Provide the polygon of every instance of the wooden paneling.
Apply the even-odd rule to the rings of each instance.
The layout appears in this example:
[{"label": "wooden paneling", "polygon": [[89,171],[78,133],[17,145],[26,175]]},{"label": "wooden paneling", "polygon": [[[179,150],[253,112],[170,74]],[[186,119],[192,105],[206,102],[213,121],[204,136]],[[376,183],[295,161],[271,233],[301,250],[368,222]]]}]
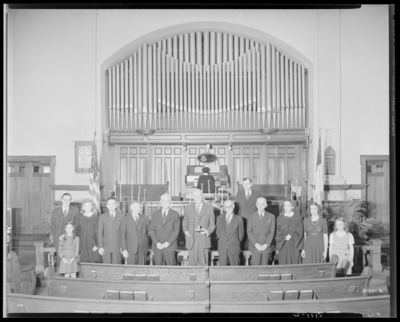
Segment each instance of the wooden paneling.
[{"label": "wooden paneling", "polygon": [[148,176],[149,156],[148,158],[149,148],[147,147],[117,147],[117,158],[116,163],[118,166],[118,172],[117,179],[119,183],[126,184],[148,184]]},{"label": "wooden paneling", "polygon": [[361,157],[361,184],[368,184],[366,190],[361,190],[362,192],[361,198],[367,201],[368,205],[368,211],[367,216],[370,218],[375,218],[379,223],[373,227],[372,234],[390,234],[390,213],[389,209],[390,205],[389,200],[389,158],[385,155],[366,155]]},{"label": "wooden paneling", "polygon": [[304,157],[305,155],[302,150],[302,146],[290,146],[268,146],[265,151],[265,156],[266,160],[264,168],[266,173],[265,178],[267,184],[287,184],[289,180],[293,186],[296,184],[296,179],[298,185],[302,185],[302,183],[306,178],[305,170],[306,170]]},{"label": "wooden paneling", "polygon": [[[285,184],[289,181],[294,185],[297,179],[298,185],[302,185],[302,181],[306,179],[305,170],[304,150],[302,145],[284,145],[271,146],[261,145],[237,145],[230,151],[227,146],[215,145],[208,151],[218,156],[217,160],[214,164],[227,166],[230,177],[231,187],[230,192],[233,197],[237,192],[236,181],[241,182],[244,177],[250,177],[254,184]],[[126,175],[135,184],[149,183],[154,184],[164,184],[169,181],[170,192],[172,196],[184,195],[185,190],[185,177],[187,170],[187,165],[205,165],[197,160],[198,155],[206,152],[206,147],[202,145],[188,147],[168,145],[122,147],[127,155],[118,154],[117,163],[122,174],[122,183]],[[125,166],[124,157],[129,159]]]},{"label": "wooden paneling", "polygon": [[[8,165],[12,167],[17,165],[24,172],[18,173],[9,173],[7,177],[7,204],[13,207],[14,224],[15,228],[14,233],[21,234],[41,234],[45,232],[42,226],[41,219],[42,213],[50,214],[53,208],[52,204],[54,199],[54,191],[49,186],[54,184],[54,173],[55,157],[32,157],[32,163],[27,155],[23,157],[8,157]],[[43,166],[50,167],[50,173],[43,173]],[[33,173],[35,167],[39,166],[39,173]]]}]

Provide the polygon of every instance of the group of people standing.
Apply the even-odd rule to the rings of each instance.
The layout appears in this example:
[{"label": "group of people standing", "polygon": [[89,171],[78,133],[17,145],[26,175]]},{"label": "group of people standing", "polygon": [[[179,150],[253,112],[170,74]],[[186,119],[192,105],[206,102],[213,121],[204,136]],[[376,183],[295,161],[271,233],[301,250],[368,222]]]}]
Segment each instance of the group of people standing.
[{"label": "group of people standing", "polygon": [[[273,241],[275,241],[279,264],[295,264],[306,263],[322,263],[327,257],[328,240],[326,220],[319,215],[319,206],[313,202],[310,207],[311,216],[306,218],[294,213],[291,200],[284,200],[284,214],[277,217],[267,211],[267,200],[261,196],[260,192],[252,189],[252,182],[249,177],[242,180],[244,190],[237,193],[235,200],[238,207],[238,215],[234,214],[235,202],[228,199],[223,204],[224,214],[217,217],[216,223],[213,206],[204,202],[203,191],[197,188],[193,192],[194,202],[185,207],[182,228],[185,235],[185,247],[189,252],[189,266],[204,266],[208,264],[208,257],[211,246],[211,235],[215,230],[218,241],[219,265],[240,265],[240,252],[247,249],[251,251],[251,265],[269,265]],[[141,204],[136,201],[132,202],[129,213],[125,215],[117,209],[116,199],[112,197],[107,199],[107,211],[99,216],[93,212],[93,202],[89,199],[82,202],[82,213],[78,215],[78,210],[70,205],[72,195],[65,193],[62,197],[62,207],[55,209],[52,214],[51,230],[53,235],[53,244],[58,252],[57,260],[58,272],[68,277],[75,277],[78,270],[78,257],[80,262],[121,264],[121,256],[131,265],[146,265],[150,236],[151,238],[155,265],[176,266],[176,251],[178,247],[178,238],[180,227],[180,218],[179,213],[170,208],[171,198],[167,193],[161,196],[161,208],[151,213],[150,218],[141,213]],[[330,255],[337,254],[339,258],[339,266],[346,260],[352,264],[354,239],[352,235],[344,231],[344,222],[338,220],[335,225],[337,229],[330,237]],[[351,264],[347,274],[351,273]]]}]

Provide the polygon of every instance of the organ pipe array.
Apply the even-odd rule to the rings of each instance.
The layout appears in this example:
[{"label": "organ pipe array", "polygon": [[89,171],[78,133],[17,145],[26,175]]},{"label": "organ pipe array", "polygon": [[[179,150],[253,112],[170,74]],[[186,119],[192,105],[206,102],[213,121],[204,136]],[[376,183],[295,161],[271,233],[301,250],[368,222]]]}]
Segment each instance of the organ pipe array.
[{"label": "organ pipe array", "polygon": [[150,45],[144,43],[130,56],[107,70],[107,98],[109,127],[114,130],[136,130],[141,129],[174,130],[246,130],[266,128],[294,129],[306,127],[306,93],[307,71],[301,64],[289,58],[272,43],[261,44],[249,39],[226,33],[207,31],[176,35]]}]

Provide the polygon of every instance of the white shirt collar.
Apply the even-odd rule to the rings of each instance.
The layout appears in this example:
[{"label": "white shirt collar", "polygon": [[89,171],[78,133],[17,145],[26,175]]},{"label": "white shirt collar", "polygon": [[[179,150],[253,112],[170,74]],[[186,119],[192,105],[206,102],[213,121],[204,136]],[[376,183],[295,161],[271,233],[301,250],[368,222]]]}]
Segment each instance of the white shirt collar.
[{"label": "white shirt collar", "polygon": [[93,212],[88,212],[90,213],[85,214],[87,213],[83,213],[84,216],[87,217],[91,217],[93,214]]},{"label": "white shirt collar", "polygon": [[70,206],[67,207],[62,206],[63,213],[66,209],[67,211],[68,213],[69,207]]},{"label": "white shirt collar", "polygon": [[164,212],[166,217],[167,216],[169,212],[169,208],[168,208],[165,210],[163,209],[161,210],[163,214]]}]

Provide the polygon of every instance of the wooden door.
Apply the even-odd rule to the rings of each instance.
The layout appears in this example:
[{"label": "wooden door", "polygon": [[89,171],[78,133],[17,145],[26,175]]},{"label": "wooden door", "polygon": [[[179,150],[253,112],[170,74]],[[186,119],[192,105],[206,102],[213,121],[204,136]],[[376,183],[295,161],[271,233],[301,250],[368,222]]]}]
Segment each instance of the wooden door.
[{"label": "wooden door", "polygon": [[51,214],[54,197],[54,191],[51,190],[49,185],[54,184],[54,163],[55,157],[8,157],[7,194],[7,204],[13,207],[14,229],[14,234],[42,234],[47,233],[41,219],[43,214]]},{"label": "wooden door", "polygon": [[365,194],[365,198],[368,203],[368,217],[376,219],[378,223],[374,228],[373,226],[372,234],[376,235],[385,234],[385,235],[390,233],[389,189],[389,165],[388,156],[364,156],[364,160],[362,168],[364,172],[363,176],[364,182],[361,182],[368,184]]}]

